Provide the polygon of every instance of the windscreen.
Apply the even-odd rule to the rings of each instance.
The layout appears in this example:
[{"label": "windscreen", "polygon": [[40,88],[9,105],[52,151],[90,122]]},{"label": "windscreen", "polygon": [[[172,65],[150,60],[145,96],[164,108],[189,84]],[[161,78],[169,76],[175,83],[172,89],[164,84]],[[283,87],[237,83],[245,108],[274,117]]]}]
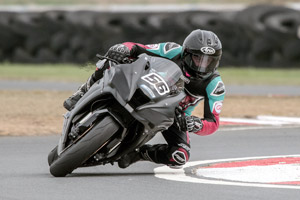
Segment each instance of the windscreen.
[{"label": "windscreen", "polygon": [[181,70],[177,64],[169,60],[157,57],[152,57],[150,62],[151,64],[151,68],[153,68],[149,71],[152,71],[160,75],[165,81],[168,85],[170,87],[177,83],[177,82],[180,78],[182,74]]},{"label": "windscreen", "polygon": [[148,74],[142,77],[143,80],[147,82],[154,87],[159,94],[160,95],[177,93],[183,90],[184,84],[182,78],[181,80],[182,74],[181,70],[177,64],[169,60],[163,58],[155,57],[151,57],[150,60],[150,64],[151,68]]}]

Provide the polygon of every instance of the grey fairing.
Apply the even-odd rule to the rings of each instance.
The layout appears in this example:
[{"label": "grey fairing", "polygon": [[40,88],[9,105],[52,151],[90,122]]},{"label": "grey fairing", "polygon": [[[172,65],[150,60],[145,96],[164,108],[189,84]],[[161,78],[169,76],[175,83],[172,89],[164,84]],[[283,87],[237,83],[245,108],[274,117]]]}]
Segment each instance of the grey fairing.
[{"label": "grey fairing", "polygon": [[147,121],[152,123],[153,125],[158,126],[158,125],[163,126],[169,127],[173,123],[174,117],[174,111],[175,109],[178,105],[181,100],[185,97],[185,93],[180,93],[180,94],[172,98],[163,100],[159,102],[154,105],[149,104],[144,106],[141,106],[136,109],[136,113],[133,114],[135,118],[139,120],[140,121]]},{"label": "grey fairing", "polygon": [[[173,68],[180,71],[179,67],[173,62],[163,58],[153,57],[147,56],[146,54],[142,54],[138,60],[132,64],[120,65],[114,67],[115,72],[114,76],[111,81],[111,86],[116,89],[117,93],[114,95],[121,105],[125,106],[132,115],[134,117],[145,125],[150,125],[149,129],[155,129],[150,127],[161,125],[165,129],[170,126],[173,122],[174,112],[179,103],[185,96],[183,92],[177,95],[168,98],[167,95],[161,96],[154,99],[149,103],[139,107],[134,110],[130,109],[130,107],[127,103],[132,97],[137,88],[141,85],[141,80],[140,80],[143,75],[148,74],[150,69],[152,65],[159,65],[163,64],[174,65]],[[157,97],[159,96],[157,92],[153,91]]]},{"label": "grey fairing", "polygon": [[[111,86],[116,89],[117,93],[114,95],[115,97],[132,115],[135,118],[146,126],[149,126],[148,129],[153,129],[153,131],[157,131],[157,128],[161,130],[166,129],[173,124],[174,116],[174,110],[178,105],[181,100],[185,97],[185,93],[183,92],[173,96],[168,96],[168,94],[161,96],[160,97],[154,89],[153,93],[157,96],[152,101],[133,110],[129,108],[131,107],[127,103],[132,97],[137,88],[141,88],[140,87],[142,81],[144,85],[148,84],[141,80],[142,75],[147,75],[154,65],[165,65],[169,67],[173,70],[177,70],[181,73],[180,68],[173,62],[169,60],[163,58],[147,56],[146,54],[142,54],[138,60],[132,64],[120,65],[114,67],[115,72],[114,76],[111,81]],[[121,103],[126,103],[124,105]],[[121,99],[119,98],[121,95]]]},{"label": "grey fairing", "polygon": [[[84,109],[87,104],[101,98],[105,93],[107,93],[108,88],[106,86],[105,90],[106,89],[104,92],[104,85],[108,86],[108,82],[110,77],[109,74],[105,76],[100,80],[100,81],[92,85],[92,87],[88,91],[77,103],[73,110],[72,110],[64,115],[65,120],[64,121],[62,133],[62,137],[60,139],[58,146],[58,154],[60,154],[64,148],[64,145],[66,141],[68,136],[68,132],[70,131],[72,124],[72,119],[79,113]],[[110,89],[113,94],[114,90],[115,89],[110,88]],[[108,113],[107,109],[104,109],[103,112],[107,112]]]},{"label": "grey fairing", "polygon": [[114,88],[115,88],[116,92],[121,96],[115,96],[120,103],[124,106],[122,103],[128,102],[132,97],[138,86],[138,82],[140,78],[144,73],[145,75],[147,71],[146,67],[149,62],[147,56],[143,55],[138,60],[131,64],[127,64],[119,65],[114,66],[110,71],[113,75],[109,85]]},{"label": "grey fairing", "polygon": [[[166,95],[163,97],[153,99],[148,103],[134,109],[128,104],[134,93],[139,86],[143,75],[149,73],[149,65],[156,64],[151,62],[158,61],[164,62],[170,65],[177,65],[167,59],[159,58],[152,59],[144,53],[138,60],[131,64],[116,65],[105,71],[103,78],[94,84],[90,89],[78,102],[72,111],[66,113],[62,135],[59,142],[58,149],[58,153],[60,154],[64,147],[67,137],[72,125],[72,119],[85,108],[85,106],[89,103],[99,99],[104,95],[109,93],[137,120],[144,124],[146,130],[153,134],[158,131],[164,130],[171,126],[174,120],[174,110],[185,96],[185,94],[182,90],[179,94],[171,96]],[[108,112],[108,109],[103,109],[103,113]],[[180,71],[179,67],[175,69]]]}]

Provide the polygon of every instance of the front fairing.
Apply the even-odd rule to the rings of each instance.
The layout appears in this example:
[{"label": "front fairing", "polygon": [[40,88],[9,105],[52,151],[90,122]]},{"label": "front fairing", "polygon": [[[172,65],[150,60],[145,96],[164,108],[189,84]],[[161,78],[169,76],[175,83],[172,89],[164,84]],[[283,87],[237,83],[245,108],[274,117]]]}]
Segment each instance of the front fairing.
[{"label": "front fairing", "polygon": [[[103,100],[109,95],[119,102],[119,104],[125,108],[131,116],[143,124],[146,130],[150,134],[154,134],[158,131],[164,130],[171,126],[174,120],[174,112],[179,103],[185,96],[183,89],[183,80],[181,79],[182,73],[179,67],[171,61],[163,58],[153,57],[142,54],[136,62],[129,64],[116,65],[105,71],[103,78],[95,83],[90,89],[78,102],[72,111],[67,113],[65,116],[64,126],[61,139],[59,145],[58,151],[60,154],[67,139],[68,134],[71,130],[72,124],[76,123],[76,116],[80,113],[86,112],[87,109],[93,112],[93,108],[94,102]],[[118,115],[118,113],[113,114]]]},{"label": "front fairing", "polygon": [[173,123],[175,109],[181,100],[185,97],[185,93],[183,92],[184,86],[184,82],[182,78],[183,75],[181,69],[173,62],[164,58],[147,56],[146,54],[142,54],[137,61],[131,64],[122,65],[118,65],[112,68],[111,69],[110,74],[112,78],[110,83],[111,87],[116,89],[117,93],[115,96],[116,98],[121,97],[120,103],[129,110],[136,119],[145,124],[150,124],[151,127],[161,126],[167,128]]},{"label": "front fairing", "polygon": [[182,92],[184,85],[184,81],[180,78],[183,76],[180,68],[173,62],[164,58],[147,56],[146,54],[142,54],[137,61],[131,64],[116,65],[110,70],[111,82],[111,86],[116,89],[121,96],[124,102],[129,102],[132,98],[137,89],[139,89],[149,98],[151,102],[156,102],[173,94],[177,94]]}]

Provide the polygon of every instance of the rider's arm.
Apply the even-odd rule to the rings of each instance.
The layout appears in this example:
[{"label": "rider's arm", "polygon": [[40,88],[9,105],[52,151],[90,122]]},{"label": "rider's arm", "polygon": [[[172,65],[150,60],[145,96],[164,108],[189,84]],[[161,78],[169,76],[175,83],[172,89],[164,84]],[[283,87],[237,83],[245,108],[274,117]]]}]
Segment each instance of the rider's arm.
[{"label": "rider's arm", "polygon": [[126,46],[130,49],[132,58],[133,57],[136,57],[141,54],[144,53],[148,54],[148,55],[164,57],[165,58],[172,59],[177,56],[180,55],[182,48],[180,45],[172,42],[170,42],[155,44],[145,45],[137,43],[130,42],[126,42],[122,44]]},{"label": "rider's arm", "polygon": [[[128,42],[127,42],[120,44],[116,44],[111,47],[105,55],[120,62],[122,62],[124,58],[136,58],[141,54],[145,53],[152,56],[158,56],[176,60],[177,56],[180,56],[180,54],[182,47],[179,45],[175,43],[170,42],[162,43],[157,44],[145,45],[138,43]],[[96,70],[92,76],[90,78],[88,82],[92,84],[103,77],[103,72],[109,67],[106,62],[106,65],[101,66],[97,66]]]},{"label": "rider's arm", "polygon": [[[209,83],[206,89],[207,95],[204,102],[204,117],[205,118],[201,119],[203,125],[201,130],[193,133],[204,136],[205,135],[209,135],[213,133],[218,130],[219,124],[219,116],[221,111],[222,105],[225,95],[225,88],[223,83],[220,77],[216,77]],[[197,105],[193,105],[191,106],[190,106],[185,110],[184,111],[186,115],[190,115]]]},{"label": "rider's arm", "polygon": [[219,117],[225,95],[225,88],[224,84],[221,79],[219,75],[218,77],[214,78],[208,85],[206,89],[207,94],[207,98],[205,99],[204,106],[204,119],[202,119],[203,127],[200,131],[195,134],[202,135],[209,135],[213,133],[218,130],[219,124]]}]

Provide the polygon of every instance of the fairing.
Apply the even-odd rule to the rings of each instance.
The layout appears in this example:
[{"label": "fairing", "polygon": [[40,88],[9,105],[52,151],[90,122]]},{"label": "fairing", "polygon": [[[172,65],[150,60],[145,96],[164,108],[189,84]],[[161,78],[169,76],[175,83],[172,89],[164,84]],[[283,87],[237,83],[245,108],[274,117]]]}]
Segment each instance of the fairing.
[{"label": "fairing", "polygon": [[[128,64],[116,65],[105,71],[104,77],[93,85],[87,93],[79,100],[74,109],[66,114],[62,136],[58,146],[58,155],[64,149],[68,134],[75,123],[74,119],[78,115],[90,109],[92,118],[93,116],[106,113],[114,117],[125,129],[130,122],[126,122],[125,118],[129,116],[143,124],[147,133],[153,136],[156,132],[165,130],[174,123],[174,112],[179,103],[185,96],[183,89],[182,73],[179,67],[171,61],[163,58],[153,57],[142,54],[134,63]],[[115,117],[120,114],[114,109],[107,108],[93,113],[93,106],[95,102],[104,101],[111,101],[106,97],[112,97],[119,105],[122,109],[123,117]]]}]

